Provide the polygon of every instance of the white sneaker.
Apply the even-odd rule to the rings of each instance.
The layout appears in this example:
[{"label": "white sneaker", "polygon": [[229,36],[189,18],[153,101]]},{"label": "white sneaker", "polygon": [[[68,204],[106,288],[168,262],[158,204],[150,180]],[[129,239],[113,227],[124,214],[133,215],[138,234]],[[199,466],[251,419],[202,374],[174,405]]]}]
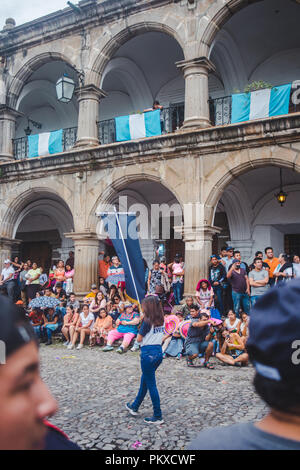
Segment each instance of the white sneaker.
[{"label": "white sneaker", "polygon": [[67,346],[67,349],[72,350],[70,349],[74,349],[75,346],[71,343]]},{"label": "white sneaker", "polygon": [[132,352],[135,352],[139,350],[140,348],[140,346],[139,345],[135,346],[135,344],[131,349]]},{"label": "white sneaker", "polygon": [[63,343],[64,346],[68,346],[70,344],[69,341],[67,341]]},{"label": "white sneaker", "polygon": [[79,350],[83,348],[83,345],[81,344],[79,344],[76,349]]}]

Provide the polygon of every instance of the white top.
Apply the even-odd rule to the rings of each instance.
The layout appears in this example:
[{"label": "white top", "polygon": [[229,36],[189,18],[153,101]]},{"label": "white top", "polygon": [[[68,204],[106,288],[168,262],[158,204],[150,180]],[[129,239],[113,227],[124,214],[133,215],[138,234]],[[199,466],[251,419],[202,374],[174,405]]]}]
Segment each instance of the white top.
[{"label": "white top", "polygon": [[237,329],[237,328],[239,324],[240,320],[237,318],[233,324],[231,324],[229,318],[226,318],[225,323],[226,328],[229,330]]},{"label": "white top", "polygon": [[[12,266],[7,267],[9,268],[3,268],[1,274],[3,277],[3,282],[4,282],[8,279],[11,274],[15,275],[14,274],[15,272]],[[14,277],[13,276],[9,279],[12,280],[13,280]]]},{"label": "white top", "polygon": [[94,315],[90,312],[89,313],[86,317],[82,311],[80,314],[80,318],[82,327],[86,327],[91,320],[92,320],[92,322],[89,328],[92,329],[94,325],[95,319]]},{"label": "white top", "polygon": [[296,278],[300,278],[300,263],[293,263],[294,274]]}]

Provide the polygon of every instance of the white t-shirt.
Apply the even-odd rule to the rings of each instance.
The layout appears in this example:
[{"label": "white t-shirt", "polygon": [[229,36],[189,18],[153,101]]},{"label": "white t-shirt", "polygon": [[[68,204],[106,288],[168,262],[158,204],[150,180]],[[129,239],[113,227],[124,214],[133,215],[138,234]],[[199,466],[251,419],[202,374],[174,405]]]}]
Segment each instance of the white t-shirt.
[{"label": "white t-shirt", "polygon": [[[5,282],[12,273],[14,275],[15,272],[12,266],[7,267],[9,268],[3,268],[1,274],[3,277],[3,281]],[[15,279],[14,278],[13,275],[10,279],[11,280]]]},{"label": "white t-shirt", "polygon": [[89,328],[92,329],[95,321],[94,315],[90,312],[89,313],[85,318],[85,316],[83,312],[80,313],[80,318],[82,327],[86,327],[91,320],[92,320],[92,322]]},{"label": "white t-shirt", "polygon": [[300,263],[293,263],[294,274],[296,278],[300,278]]},{"label": "white t-shirt", "polygon": [[237,328],[239,324],[240,320],[237,318],[233,324],[231,324],[229,318],[226,318],[225,322],[225,326],[227,330],[230,330],[237,329]]}]

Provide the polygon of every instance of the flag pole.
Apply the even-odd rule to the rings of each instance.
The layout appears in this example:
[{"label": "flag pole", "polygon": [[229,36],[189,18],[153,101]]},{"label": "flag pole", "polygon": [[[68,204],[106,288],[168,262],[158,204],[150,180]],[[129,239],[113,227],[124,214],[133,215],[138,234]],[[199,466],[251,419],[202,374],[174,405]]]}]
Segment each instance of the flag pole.
[{"label": "flag pole", "polygon": [[124,238],[118,215],[118,213],[115,206],[114,205],[114,209],[117,222],[122,240],[127,261],[132,279],[138,301],[140,305],[140,300],[138,294],[136,285],[132,270],[130,262],[128,255],[127,249],[126,247]]}]

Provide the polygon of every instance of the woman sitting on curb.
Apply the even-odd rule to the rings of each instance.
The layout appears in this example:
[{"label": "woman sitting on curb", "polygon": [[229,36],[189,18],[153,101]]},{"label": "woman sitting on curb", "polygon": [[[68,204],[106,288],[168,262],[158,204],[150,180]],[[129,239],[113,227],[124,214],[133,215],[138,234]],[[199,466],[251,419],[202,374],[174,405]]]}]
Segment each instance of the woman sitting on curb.
[{"label": "woman sitting on curb", "polygon": [[101,350],[105,352],[113,350],[114,349],[112,345],[117,339],[123,338],[123,341],[121,345],[116,351],[121,354],[125,352],[132,340],[137,335],[138,331],[138,325],[140,321],[140,314],[133,310],[133,305],[129,303],[125,303],[125,312],[120,315],[116,322],[117,328],[109,332],[107,340],[107,345]]},{"label": "woman sitting on curb", "polygon": [[76,324],[79,318],[79,314],[74,309],[72,305],[70,305],[66,307],[66,313],[64,317],[64,323],[62,329],[62,333],[66,340],[65,344],[63,345],[67,346],[72,343],[72,335],[73,335]]},{"label": "woman sitting on curb", "polygon": [[101,346],[101,342],[103,343],[102,346],[107,344],[107,337],[109,332],[113,329],[112,322],[112,316],[108,315],[105,308],[100,308],[99,315],[95,322],[94,326],[91,332],[90,339],[90,346],[92,347],[98,344]]},{"label": "woman sitting on curb", "polygon": [[237,363],[244,363],[246,366],[248,363],[249,357],[246,351],[244,342],[238,333],[232,333],[225,330],[220,337],[223,339],[223,346],[220,345],[221,352],[216,354],[216,356],[220,361],[230,365],[234,365]]},{"label": "woman sitting on curb", "polygon": [[94,324],[94,316],[89,310],[89,305],[84,304],[82,308],[82,312],[80,314],[73,334],[70,331],[70,335],[72,334],[72,343],[68,345],[68,349],[72,349],[74,348],[79,335],[80,335],[80,342],[77,348],[79,350],[83,348],[84,342],[86,335],[90,335],[92,329]]}]

